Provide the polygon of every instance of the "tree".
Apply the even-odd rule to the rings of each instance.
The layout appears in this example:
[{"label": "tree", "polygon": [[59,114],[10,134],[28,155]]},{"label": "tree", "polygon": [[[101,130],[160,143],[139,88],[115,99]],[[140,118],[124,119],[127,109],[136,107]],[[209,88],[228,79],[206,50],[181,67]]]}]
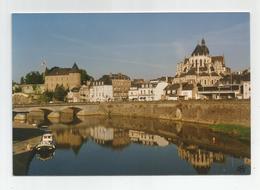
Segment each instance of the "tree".
[{"label": "tree", "polygon": [[92,81],[95,79],[93,77],[87,74],[86,70],[82,69],[80,69],[81,77],[81,84],[83,84],[85,80],[86,81]]},{"label": "tree", "polygon": [[44,82],[44,77],[42,72],[42,74],[37,71],[31,71],[31,72],[26,74],[26,76],[21,78],[21,84],[27,83],[25,84],[43,84]]},{"label": "tree", "polygon": [[54,92],[54,96],[55,100],[61,101],[65,101],[64,100],[68,92],[63,86],[64,85],[59,86],[61,85],[57,85]]},{"label": "tree", "polygon": [[103,81],[105,85],[106,84],[112,84],[112,81],[110,75],[103,75],[99,80],[99,81]]},{"label": "tree", "polygon": [[45,91],[42,95],[42,98],[44,102],[48,102],[52,101],[54,96],[54,92],[49,91]]},{"label": "tree", "polygon": [[25,84],[25,80],[24,77],[21,77],[20,82],[20,84]]}]

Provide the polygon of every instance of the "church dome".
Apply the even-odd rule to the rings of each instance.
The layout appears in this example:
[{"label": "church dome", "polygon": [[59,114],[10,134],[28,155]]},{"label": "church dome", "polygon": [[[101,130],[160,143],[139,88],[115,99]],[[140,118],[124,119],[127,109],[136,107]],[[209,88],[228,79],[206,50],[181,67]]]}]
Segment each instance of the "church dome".
[{"label": "church dome", "polygon": [[204,39],[202,39],[201,44],[198,44],[192,53],[192,56],[201,55],[209,55],[209,51],[208,47],[207,47]]}]

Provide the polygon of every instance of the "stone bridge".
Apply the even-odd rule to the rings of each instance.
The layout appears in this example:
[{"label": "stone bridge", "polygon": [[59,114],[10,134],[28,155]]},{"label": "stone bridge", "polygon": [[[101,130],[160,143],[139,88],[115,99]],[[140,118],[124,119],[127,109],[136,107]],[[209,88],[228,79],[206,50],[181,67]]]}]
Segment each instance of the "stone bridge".
[{"label": "stone bridge", "polygon": [[13,108],[13,118],[16,118],[16,115],[19,113],[25,114],[27,119],[28,114],[38,116],[43,114],[44,119],[45,118],[52,117],[60,117],[61,114],[72,114],[74,118],[74,115],[75,117],[77,113],[85,109],[83,108],[86,107],[86,104],[46,104],[42,105],[14,105]]},{"label": "stone bridge", "polygon": [[[54,112],[55,111],[59,111],[67,109],[78,109],[82,110],[86,105],[87,104],[79,103],[70,103],[72,104],[66,103],[62,104],[48,104],[36,105],[32,104],[24,105],[14,105],[13,108],[13,112],[22,113],[27,113],[32,111],[36,111],[38,110]],[[92,105],[91,103],[90,105]]]}]

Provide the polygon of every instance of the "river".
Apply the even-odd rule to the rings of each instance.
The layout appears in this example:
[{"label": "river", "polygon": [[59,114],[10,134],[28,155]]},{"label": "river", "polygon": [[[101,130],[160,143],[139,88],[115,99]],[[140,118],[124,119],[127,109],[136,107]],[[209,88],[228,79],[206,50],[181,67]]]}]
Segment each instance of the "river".
[{"label": "river", "polygon": [[[242,141],[236,138],[226,135],[214,132],[207,127],[196,124],[188,123],[176,122],[165,120],[131,117],[118,117],[114,116],[110,117],[89,116],[77,118],[67,117],[57,120],[41,120],[41,118],[28,118],[24,125],[30,124],[33,122],[38,124],[38,126],[47,125],[54,135],[56,143],[56,149],[54,153],[42,158],[38,155],[32,152],[23,153],[14,155],[14,175],[20,175],[39,176],[44,175],[48,176],[53,175],[201,175],[228,175],[232,174],[245,175],[250,174],[251,169],[250,164],[250,142]],[[25,135],[20,130],[19,133],[14,131],[14,135],[16,139]],[[14,130],[16,125],[14,122]]]}]

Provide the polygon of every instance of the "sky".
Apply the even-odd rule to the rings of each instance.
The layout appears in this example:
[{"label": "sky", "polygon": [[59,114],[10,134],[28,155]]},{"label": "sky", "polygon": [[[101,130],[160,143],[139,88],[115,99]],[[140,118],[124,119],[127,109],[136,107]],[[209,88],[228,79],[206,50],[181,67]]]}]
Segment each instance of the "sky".
[{"label": "sky", "polygon": [[12,14],[12,56],[13,80],[19,82],[21,77],[31,71],[44,71],[43,60],[47,63],[48,69],[54,66],[65,67],[71,67],[75,61],[81,69],[85,69],[92,76],[97,79],[105,74],[121,72],[128,75],[131,79],[136,78],[152,79],[164,76],[174,76],[176,71],[176,65],[186,57],[190,56],[196,45],[204,38],[209,49],[211,55],[225,55],[225,65],[235,71],[242,70],[250,67],[250,22],[249,13],[112,13],[56,14],[45,13],[43,14]]}]

